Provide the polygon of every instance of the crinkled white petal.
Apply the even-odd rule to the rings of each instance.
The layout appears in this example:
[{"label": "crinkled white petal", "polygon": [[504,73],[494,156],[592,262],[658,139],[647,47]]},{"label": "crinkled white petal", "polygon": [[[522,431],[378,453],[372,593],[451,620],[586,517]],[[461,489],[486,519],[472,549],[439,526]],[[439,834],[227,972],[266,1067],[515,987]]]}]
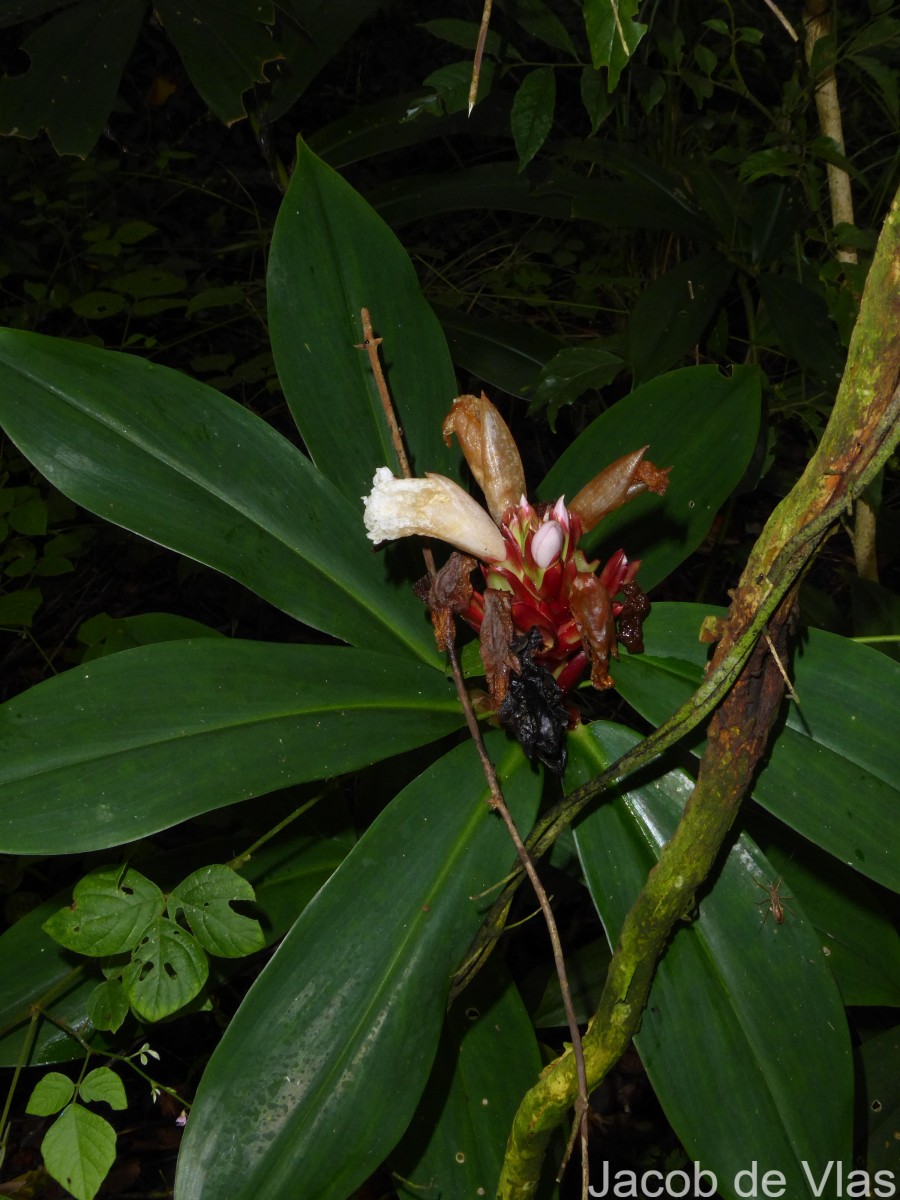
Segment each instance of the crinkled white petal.
[{"label": "crinkled white petal", "polygon": [[376,470],[372,492],[366,497],[364,518],[368,537],[375,543],[413,535],[435,537],[479,558],[501,561],[507,556],[504,541],[498,528],[485,510],[453,481],[437,474],[427,474],[425,479],[396,478],[386,466]]}]

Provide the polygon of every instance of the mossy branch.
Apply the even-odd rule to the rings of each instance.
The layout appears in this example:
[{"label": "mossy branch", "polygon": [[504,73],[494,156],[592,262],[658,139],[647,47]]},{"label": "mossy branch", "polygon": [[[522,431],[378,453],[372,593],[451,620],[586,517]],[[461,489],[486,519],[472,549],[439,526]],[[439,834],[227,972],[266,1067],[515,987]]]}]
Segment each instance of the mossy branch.
[{"label": "mossy branch", "polygon": [[[534,841],[539,845],[575,816],[599,791],[660,752],[700,720],[728,692],[711,723],[696,785],[678,826],[625,919],[600,1002],[583,1041],[589,1088],[595,1088],[637,1032],[657,963],[676,922],[692,910],[694,893],[709,873],[761,760],[782,694],[783,682],[768,642],[758,642],[764,629],[780,659],[787,658],[789,626],[800,576],[840,518],[892,453],[900,435],[900,196],[898,192],[879,239],[835,406],[821,442],[799,481],[773,513],[751,553],[725,621],[715,630],[718,644],[705,681],[693,699],[651,737],[593,781],[571,794]],[[527,1200],[536,1190],[549,1137],[572,1105],[577,1094],[573,1057],[568,1051],[546,1068],[537,1084],[526,1094],[515,1118],[497,1194],[499,1200]]]}]

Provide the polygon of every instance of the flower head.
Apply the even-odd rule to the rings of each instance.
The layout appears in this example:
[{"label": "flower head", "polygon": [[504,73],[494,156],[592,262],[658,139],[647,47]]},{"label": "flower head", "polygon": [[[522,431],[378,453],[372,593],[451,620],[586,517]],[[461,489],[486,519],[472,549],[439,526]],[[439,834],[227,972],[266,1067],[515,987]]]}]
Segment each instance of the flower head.
[{"label": "flower head", "polygon": [[[643,491],[665,493],[669,473],[644,460],[645,447],[616,460],[580,491],[567,507],[562,496],[554,505],[531,505],[526,498],[522,463],[510,431],[494,405],[483,395],[458,397],[442,426],[447,443],[455,433],[474,477],[485,494],[490,514],[453,482],[437,474],[421,479],[396,479],[387,468],[379,468],[364,506],[368,536],[376,542],[414,534],[436,537],[479,559],[484,587],[454,591],[461,599],[456,609],[481,635],[481,647],[493,703],[503,721],[504,706],[529,704],[522,696],[537,695],[545,711],[527,721],[558,723],[558,707],[547,701],[546,674],[558,697],[570,692],[590,664],[592,685],[601,689],[614,685],[607,669],[620,641],[635,650],[641,649],[640,624],[650,607],[634,579],[640,564],[618,550],[599,571],[599,561],[588,561],[577,545],[583,532],[593,528],[604,516]],[[560,770],[558,760],[538,750],[540,756]]]}]

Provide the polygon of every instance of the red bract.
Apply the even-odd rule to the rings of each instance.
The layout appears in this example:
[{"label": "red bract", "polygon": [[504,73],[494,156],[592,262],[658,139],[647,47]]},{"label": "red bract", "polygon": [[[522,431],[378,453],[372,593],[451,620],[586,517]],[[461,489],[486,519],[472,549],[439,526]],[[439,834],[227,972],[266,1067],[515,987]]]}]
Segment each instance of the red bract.
[{"label": "red bract", "polygon": [[[494,705],[502,709],[517,658],[527,654],[529,678],[542,669],[550,673],[562,696],[577,684],[590,664],[592,685],[603,690],[614,683],[608,672],[610,657],[617,657],[617,640],[640,649],[640,624],[650,607],[635,580],[640,563],[619,550],[599,569],[599,561],[588,561],[577,545],[582,533],[636,495],[649,490],[663,495],[669,474],[643,459],[646,447],[616,460],[579,492],[568,508],[561,497],[555,505],[532,506],[524,496],[524,472],[512,435],[494,405],[483,395],[458,397],[443,424],[444,440],[457,436],[469,466],[488,503],[490,518],[450,481],[434,475],[424,480],[395,480],[384,467],[377,472],[372,493],[366,500],[366,526],[373,541],[416,533],[442,538],[479,558],[483,589],[475,589],[462,617],[483,634],[482,652]],[[492,618],[485,632],[485,606],[492,593],[504,593],[511,598],[502,605],[506,645],[498,646],[498,622]],[[622,614],[628,623],[627,633],[615,625]]]},{"label": "red bract", "polygon": [[[533,657],[552,672],[562,692],[568,692],[580,679],[589,661],[592,665],[592,684],[600,689],[613,685],[606,669],[610,654],[615,652],[615,620],[623,609],[623,602],[612,598],[636,577],[640,561],[629,561],[621,549],[612,556],[597,575],[598,560],[588,561],[577,545],[582,532],[580,517],[569,512],[561,499],[556,505],[536,508],[524,500],[509,510],[499,525],[508,552],[502,563],[486,562],[481,568],[486,588],[506,591],[512,594],[511,616],[518,635],[538,628],[544,645]],[[468,608],[462,615],[475,629],[480,631],[485,599],[477,589]],[[546,564],[541,549],[550,541],[547,531],[554,535],[559,530],[559,547]]]}]

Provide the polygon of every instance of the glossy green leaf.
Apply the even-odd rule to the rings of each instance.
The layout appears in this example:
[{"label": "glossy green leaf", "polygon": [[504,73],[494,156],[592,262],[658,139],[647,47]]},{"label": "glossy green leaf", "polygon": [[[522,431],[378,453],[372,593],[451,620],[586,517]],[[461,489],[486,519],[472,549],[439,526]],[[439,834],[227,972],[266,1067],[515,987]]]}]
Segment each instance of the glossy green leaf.
[{"label": "glossy green leaf", "polygon": [[291,444],[260,419],[210,387],[147,360],[20,331],[0,330],[0,423],[23,452],[61,492],[101,516],[231,575],[298,619],[344,640],[372,646],[404,644],[419,657],[437,663],[430,626],[409,589],[387,586],[383,564],[373,555],[364,531],[361,502],[351,505]]},{"label": "glossy green leaf", "polygon": [[436,739],[461,724],[458,701],[449,682],[430,668],[402,659],[341,648],[201,639],[152,645],[117,654],[53,678],[0,706],[0,850],[5,853],[67,853],[117,845],[181,822],[194,815],[294,783],[340,774]]},{"label": "glossy green leaf", "polygon": [[[487,807],[483,775],[474,748],[467,742],[438,761],[390,803],[299,919],[248,994],[213,1055],[199,1087],[180,1156],[176,1187],[177,1199],[296,1200],[298,1164],[302,1164],[304,1200],[344,1200],[394,1147],[413,1115],[436,1052],[451,974],[491,901],[472,899],[505,875],[514,854],[505,831]],[[486,740],[504,781],[505,793],[523,832],[529,827],[537,804],[538,781],[517,746],[495,733]]]},{"label": "glossy green leaf", "polygon": [[26,1113],[37,1116],[48,1116],[60,1111],[72,1098],[75,1089],[73,1081],[68,1077],[52,1070],[42,1077],[35,1086],[26,1105]]},{"label": "glossy green leaf", "polygon": [[165,907],[165,898],[157,886],[133,868],[115,866],[96,868],[75,885],[72,905],[60,910],[44,923],[43,929],[63,946],[78,953],[98,957],[112,956],[129,951],[136,945],[152,922],[161,916]]},{"label": "glossy green leaf", "polygon": [[766,847],[766,854],[776,871],[790,882],[790,893],[798,899],[805,913],[820,935],[829,966],[840,990],[845,1006],[900,1006],[900,936],[891,917],[880,902],[874,888],[857,873],[807,843],[798,844],[795,836],[790,842]]},{"label": "glossy green leaf", "polygon": [[260,923],[231,908],[232,901],[253,901],[255,897],[251,883],[226,865],[214,864],[194,872],[170,894],[169,913],[177,919],[177,910],[181,910],[191,930],[204,949],[215,955],[228,958],[248,955],[264,947],[264,938]]},{"label": "glossy green leaf", "polygon": [[704,539],[716,514],[743,475],[756,443],[760,416],[761,376],[755,368],[734,368],[729,378],[711,366],[684,368],[659,377],[642,386],[596,419],[559,459],[538,490],[542,500],[554,500],[563,493],[570,498],[605,465],[647,443],[647,458],[663,468],[671,466],[668,493],[662,498],[646,493],[604,519],[581,543],[591,553],[610,553],[622,546],[630,558],[642,559],[639,581],[648,590],[678,566]]},{"label": "glossy green leaf", "polygon": [[207,956],[193,935],[168,918],[159,916],[148,925],[122,975],[123,986],[133,1011],[142,1020],[152,1022],[161,1020],[182,1008],[198,995],[207,979],[209,969]]},{"label": "glossy green leaf", "polygon": [[174,44],[195,87],[212,112],[228,125],[245,116],[242,96],[254,83],[267,81],[263,64],[280,57],[281,51],[264,22],[271,25],[276,13],[271,0],[254,0],[250,5],[244,0],[154,0],[156,12],[167,34]]},{"label": "glossy green leaf", "polygon": [[[766,765],[754,783],[753,798],[791,828],[863,874],[900,891],[900,864],[894,851],[900,837],[900,790],[897,772],[897,731],[900,727],[900,664],[861,644],[815,629],[804,630],[794,655],[794,683],[801,705],[787,704],[785,724],[772,743]],[[701,679],[709,648],[697,640],[704,616],[723,616],[725,611],[708,605],[657,604],[645,626],[646,655],[624,655],[613,672],[623,697],[648,720],[658,725],[692,694]]]},{"label": "glossy green leaf", "polygon": [[105,1102],[115,1110],[124,1110],[127,1106],[127,1100],[124,1087],[121,1078],[108,1067],[99,1067],[89,1072],[79,1085],[79,1097],[85,1102]]},{"label": "glossy green leaf", "polygon": [[516,987],[505,970],[491,962],[451,1007],[420,1108],[388,1164],[395,1178],[398,1196],[405,1200],[468,1200],[495,1195],[509,1130],[523,1094],[536,1081],[542,1065],[534,1031]]},{"label": "glossy green leaf", "polygon": [[554,69],[547,67],[537,67],[527,74],[516,92],[511,115],[511,126],[519,163],[520,171],[532,160],[544,143],[552,128],[556,101],[556,82]]},{"label": "glossy green leaf", "polygon": [[369,309],[376,337],[382,337],[381,359],[416,475],[429,471],[453,475],[455,458],[442,442],[440,425],[458,390],[441,328],[423,297],[411,263],[397,239],[355,191],[300,142],[297,165],[276,222],[269,261],[269,314],[273,353],[284,393],[305,443],[318,467],[352,504],[360,522],[360,497],[369,493],[375,468],[386,465],[400,473],[382,404],[363,342],[360,309]]},{"label": "glossy green leaf", "polygon": [[435,310],[446,336],[453,360],[487,385],[521,398],[527,398],[536,386],[541,369],[562,348],[559,340],[536,325],[472,316],[459,310],[436,305]]},{"label": "glossy green leaf", "polygon": [[123,69],[134,45],[146,12],[146,0],[85,0],[68,6],[39,26],[21,45],[32,62],[25,74],[0,78],[0,129],[4,134],[32,138],[45,128],[58,154],[86,155],[100,137],[117,93]]},{"label": "glossy green leaf", "polygon": [[628,356],[634,372],[635,386],[643,383],[678,363],[701,339],[719,306],[734,272],[733,266],[717,250],[705,250],[672,269],[647,287],[634,307],[628,327],[626,340]]},{"label": "glossy green leaf", "polygon": [[640,6],[638,0],[583,0],[585,24],[591,51],[592,62],[595,68],[607,67],[608,73],[608,88],[612,92],[617,85],[622,72],[649,27],[634,20]]},{"label": "glossy green leaf", "polygon": [[[724,859],[711,887],[701,895],[689,922],[678,929],[659,964],[636,1043],[664,1111],[691,1157],[717,1175],[719,1193],[728,1200],[738,1195],[734,1176],[753,1161],[783,1171],[791,1198],[815,1196],[802,1163],[817,1179],[830,1162],[848,1162],[851,1153],[853,1076],[850,1041],[842,1006],[817,934],[796,903],[781,925],[766,917],[759,890],[773,881],[773,870],[751,839],[742,834]],[[588,885],[611,941],[617,938],[624,916],[674,830],[693,783],[685,773],[675,769],[598,806],[576,826],[575,836]],[[569,787],[586,780],[641,739],[633,731],[600,721],[570,736]]]},{"label": "glossy green leaf", "polygon": [[115,1160],[116,1134],[111,1125],[102,1117],[75,1103],[68,1107],[46,1133],[41,1144],[41,1150],[48,1173],[78,1200],[92,1200]]},{"label": "glossy green leaf", "polygon": [[556,417],[561,408],[576,401],[589,389],[601,389],[612,381],[623,367],[623,359],[598,345],[587,344],[560,350],[541,370],[540,377],[534,389],[530,413],[545,408],[551,428],[555,428]]}]

